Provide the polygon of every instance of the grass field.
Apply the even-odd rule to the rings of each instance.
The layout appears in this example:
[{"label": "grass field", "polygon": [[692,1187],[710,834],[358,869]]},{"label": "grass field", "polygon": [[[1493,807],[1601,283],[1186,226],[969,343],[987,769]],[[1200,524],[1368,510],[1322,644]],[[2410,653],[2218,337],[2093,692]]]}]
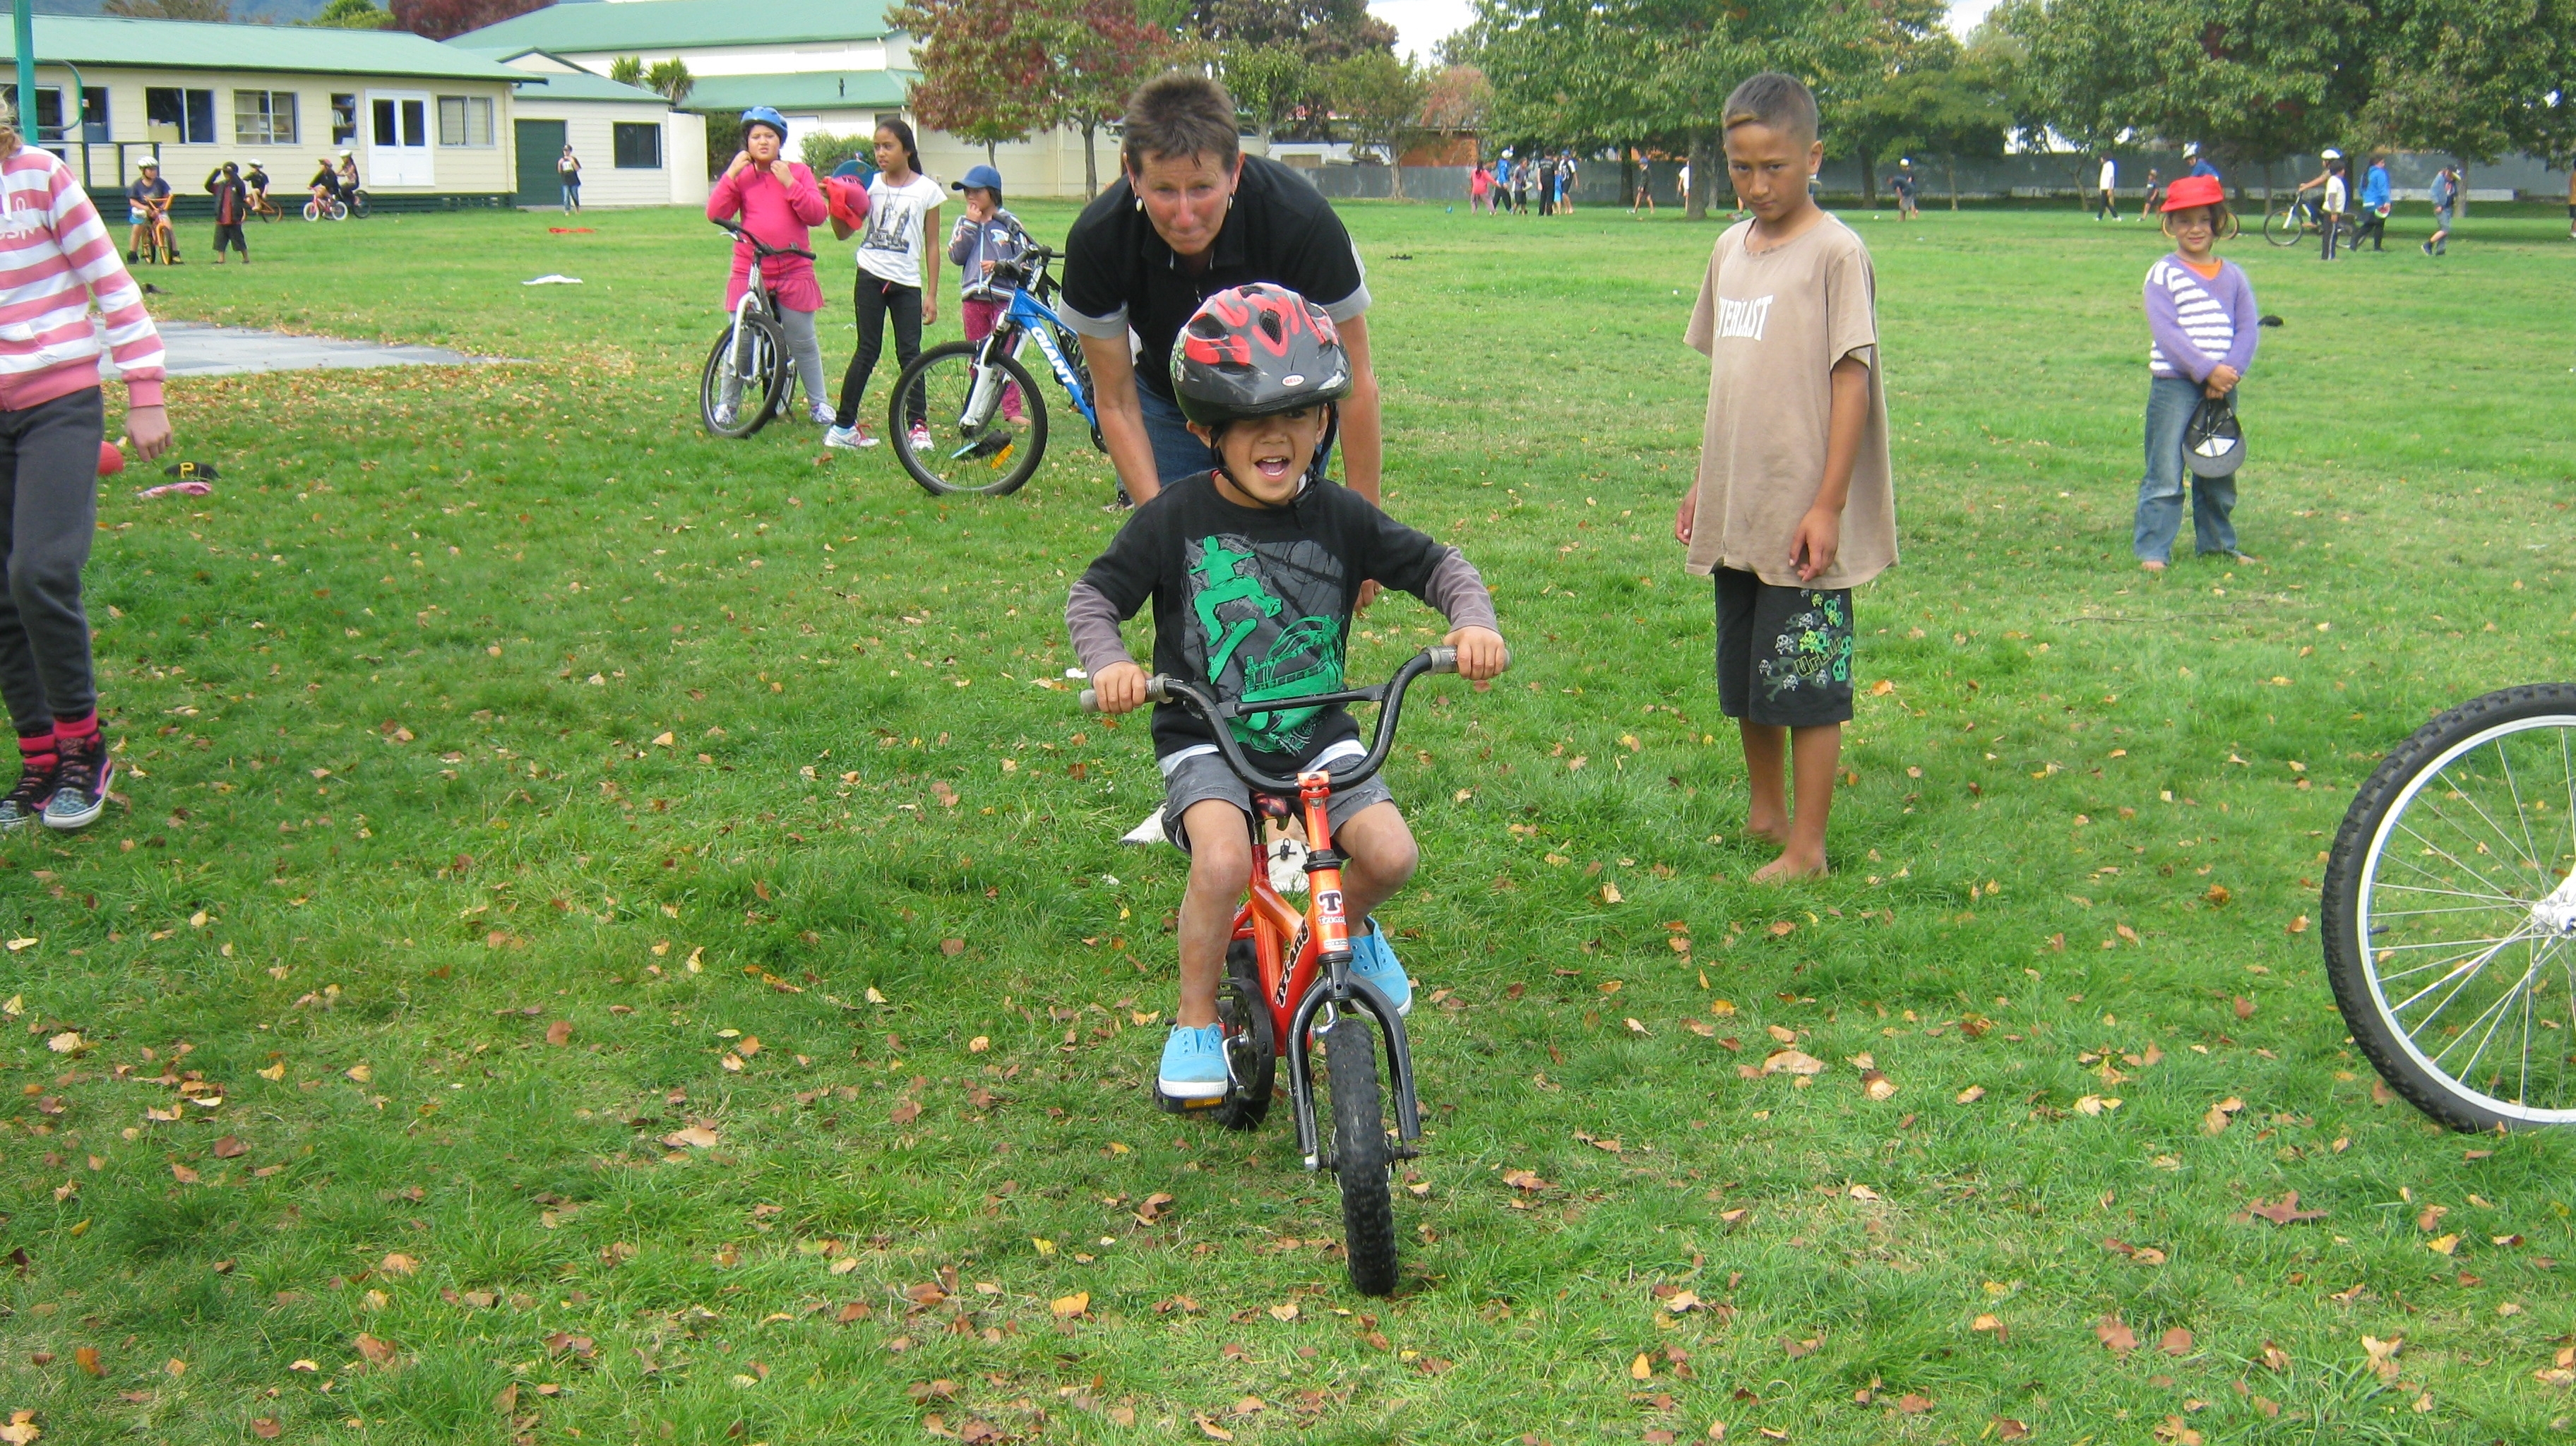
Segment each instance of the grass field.
[{"label": "grass field", "polygon": [[[1873,219],[1905,560],[1858,599],[1865,682],[1824,882],[1751,887],[1740,762],[1709,682],[1710,602],[1668,538],[1697,437],[1705,371],[1678,342],[1715,227],[1594,210],[1553,222],[1354,206],[1390,403],[1390,507],[1469,552],[1492,582],[1519,665],[1486,695],[1437,679],[1418,695],[1392,782],[1424,842],[1425,871],[1387,913],[1414,977],[1428,1140],[1397,1207],[1407,1281],[1386,1303],[1347,1293],[1333,1189],[1297,1169],[1284,1119],[1248,1138],[1168,1119],[1143,1099],[1169,1005],[1180,858],[1114,842],[1159,796],[1142,729],[1080,716],[1061,679],[1063,589],[1114,529],[1101,459],[1065,442],[1021,496],[943,505],[910,486],[885,450],[825,456],[810,428],[717,444],[692,417],[724,261],[718,237],[685,214],[466,215],[259,228],[253,268],[156,273],[162,315],[449,345],[518,361],[473,369],[271,376],[174,385],[181,454],[221,466],[213,497],[134,502],[135,473],[106,484],[90,592],[125,804],[87,835],[2,841],[0,1411],[32,1410],[47,1442],[1393,1441],[1881,1441],[2530,1442],[2566,1433],[2576,1402],[2542,1373],[2574,1331],[2576,1148],[2564,1137],[2458,1138],[2374,1091],[2322,984],[2313,929],[2321,854],[2359,778],[2434,709],[2500,685],[2562,677],[2575,640],[2569,242],[2555,217],[2482,206],[2438,264],[2401,217],[2394,251],[2337,264],[2238,243],[2274,330],[2246,387],[2245,564],[2185,560],[2154,581],[2127,560],[2143,395],[2145,228],[2026,210]],[[1381,677],[1439,623],[1403,596],[1363,620],[1352,672]],[[1790,1037],[1825,1073],[1742,1077]],[[2278,1226],[2244,1212],[2292,1191],[2323,1218]]]}]

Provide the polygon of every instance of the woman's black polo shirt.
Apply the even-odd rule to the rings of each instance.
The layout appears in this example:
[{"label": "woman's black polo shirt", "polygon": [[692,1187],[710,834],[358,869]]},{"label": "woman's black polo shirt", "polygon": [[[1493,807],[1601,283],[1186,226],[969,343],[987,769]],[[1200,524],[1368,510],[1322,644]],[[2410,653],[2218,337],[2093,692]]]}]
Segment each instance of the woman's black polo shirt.
[{"label": "woman's black polo shirt", "polygon": [[1123,175],[1084,209],[1067,238],[1062,307],[1078,333],[1105,339],[1124,337],[1132,327],[1144,345],[1137,367],[1140,384],[1167,398],[1171,395],[1169,352],[1178,332],[1209,294],[1258,281],[1289,287],[1321,306],[1338,323],[1364,314],[1369,304],[1364,271],[1347,231],[1321,193],[1290,169],[1269,159],[1247,156],[1230,210],[1216,238],[1207,268],[1193,277],[1139,209],[1130,183]]}]

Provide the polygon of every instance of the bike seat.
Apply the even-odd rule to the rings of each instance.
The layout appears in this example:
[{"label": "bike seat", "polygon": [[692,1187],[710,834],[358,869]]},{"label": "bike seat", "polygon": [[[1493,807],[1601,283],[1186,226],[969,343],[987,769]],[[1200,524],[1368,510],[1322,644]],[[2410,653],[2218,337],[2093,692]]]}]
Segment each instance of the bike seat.
[{"label": "bike seat", "polygon": [[1255,807],[1261,817],[1277,820],[1291,819],[1295,814],[1296,800],[1284,795],[1257,791],[1254,796]]}]

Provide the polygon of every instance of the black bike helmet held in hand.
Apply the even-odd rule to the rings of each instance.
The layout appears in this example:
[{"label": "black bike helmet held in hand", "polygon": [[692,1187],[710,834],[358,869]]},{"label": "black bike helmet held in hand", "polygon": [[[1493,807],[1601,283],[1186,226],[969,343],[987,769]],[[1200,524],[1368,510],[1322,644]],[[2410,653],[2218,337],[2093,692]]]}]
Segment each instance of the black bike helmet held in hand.
[{"label": "black bike helmet held in hand", "polygon": [[1323,309],[1292,290],[1270,283],[1255,283],[1211,294],[1183,328],[1171,356],[1174,393],[1187,420],[1214,429],[1229,422],[1279,414],[1339,400],[1351,390],[1351,367],[1335,326]]}]

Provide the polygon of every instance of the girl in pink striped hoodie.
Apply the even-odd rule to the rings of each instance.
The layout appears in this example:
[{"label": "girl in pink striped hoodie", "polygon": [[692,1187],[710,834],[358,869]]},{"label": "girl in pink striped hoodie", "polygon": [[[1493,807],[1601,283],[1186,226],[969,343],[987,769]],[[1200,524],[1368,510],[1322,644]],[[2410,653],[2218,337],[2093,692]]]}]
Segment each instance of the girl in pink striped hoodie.
[{"label": "girl in pink striped hoodie", "polygon": [[98,360],[102,347],[90,313],[93,296],[128,393],[127,431],[138,455],[148,461],[167,449],[171,434],[163,404],[163,346],[99,214],[60,159],[22,142],[14,111],[0,103],[0,583],[0,694],[16,731],[23,767],[18,784],[0,802],[0,831],[40,821],[60,831],[83,828],[100,816],[114,768],[99,733],[90,634],[81,599],[81,578],[95,525],[96,481],[104,447],[103,402]]}]

